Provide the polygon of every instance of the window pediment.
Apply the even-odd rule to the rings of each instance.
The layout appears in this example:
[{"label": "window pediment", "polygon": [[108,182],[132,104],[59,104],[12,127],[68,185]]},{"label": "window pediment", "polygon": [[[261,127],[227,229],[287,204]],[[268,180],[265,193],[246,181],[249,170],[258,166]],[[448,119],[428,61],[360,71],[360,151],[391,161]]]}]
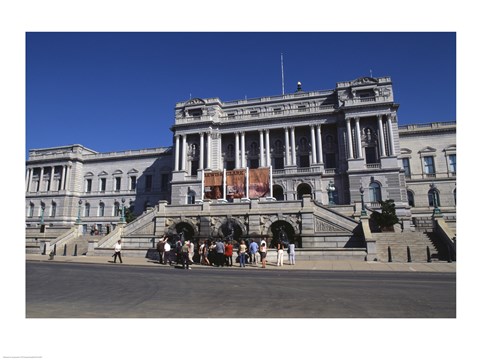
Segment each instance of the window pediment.
[{"label": "window pediment", "polygon": [[106,176],[109,174],[107,172],[103,171],[102,171],[97,175],[100,176]]},{"label": "window pediment", "polygon": [[425,147],[420,150],[419,151],[420,154],[425,153],[432,153],[436,152],[436,149],[429,146]]}]

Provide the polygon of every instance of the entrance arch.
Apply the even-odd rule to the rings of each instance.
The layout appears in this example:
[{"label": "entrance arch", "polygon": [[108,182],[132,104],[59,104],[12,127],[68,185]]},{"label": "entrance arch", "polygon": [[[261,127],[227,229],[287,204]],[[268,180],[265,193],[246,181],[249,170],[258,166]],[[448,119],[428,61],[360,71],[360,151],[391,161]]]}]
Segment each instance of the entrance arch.
[{"label": "entrance arch", "polygon": [[301,183],[303,184],[298,185],[297,190],[297,200],[301,200],[303,197],[303,195],[310,194],[311,196],[312,192],[312,188],[309,184],[305,183]]},{"label": "entrance arch", "polygon": [[268,232],[272,239],[270,246],[275,248],[280,241],[284,243],[284,246],[288,246],[288,244],[294,242],[295,231],[293,227],[289,222],[282,220],[278,220],[271,224]]},{"label": "entrance arch", "polygon": [[277,185],[273,185],[273,196],[276,200],[280,201],[284,200],[284,191],[282,187],[283,186]]}]

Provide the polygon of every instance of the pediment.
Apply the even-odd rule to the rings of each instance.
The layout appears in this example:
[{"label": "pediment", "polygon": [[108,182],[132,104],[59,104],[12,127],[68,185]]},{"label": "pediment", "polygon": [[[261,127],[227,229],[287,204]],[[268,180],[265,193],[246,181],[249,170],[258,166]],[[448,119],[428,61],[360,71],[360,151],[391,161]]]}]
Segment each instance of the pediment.
[{"label": "pediment", "polygon": [[109,174],[105,171],[101,171],[98,175],[99,176],[106,176]]},{"label": "pediment", "polygon": [[133,168],[126,173],[128,174],[133,174],[138,173],[138,170],[134,168]]},{"label": "pediment", "polygon": [[122,173],[124,172],[118,169],[114,171],[113,174],[114,175],[124,174]]},{"label": "pediment", "polygon": [[91,172],[87,172],[84,176],[85,177],[92,177],[95,175]]},{"label": "pediment", "polygon": [[373,84],[377,84],[378,82],[379,81],[375,79],[370,77],[362,77],[355,80],[351,83],[353,87],[354,86],[365,85]]},{"label": "pediment", "polygon": [[442,151],[447,152],[456,152],[456,144],[453,144],[448,146]]},{"label": "pediment", "polygon": [[425,147],[420,150],[419,149],[419,153],[423,153],[436,152],[436,149],[429,146],[428,146],[426,147]]},{"label": "pediment", "polygon": [[412,150],[407,148],[401,148],[400,151],[402,155],[408,155],[412,153]]},{"label": "pediment", "polygon": [[199,98],[193,98],[185,103],[185,106],[192,106],[201,105],[205,105],[206,103],[205,101]]}]

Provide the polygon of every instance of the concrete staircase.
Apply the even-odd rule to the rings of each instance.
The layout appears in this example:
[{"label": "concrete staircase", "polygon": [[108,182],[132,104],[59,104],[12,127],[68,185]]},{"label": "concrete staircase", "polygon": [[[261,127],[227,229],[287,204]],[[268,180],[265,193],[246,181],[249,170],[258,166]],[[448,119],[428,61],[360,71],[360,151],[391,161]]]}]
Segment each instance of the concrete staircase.
[{"label": "concrete staircase", "polygon": [[442,259],[441,246],[436,240],[434,233],[430,232],[422,232],[412,232],[390,233],[386,232],[380,233],[371,233],[376,242],[377,257],[378,261],[385,262],[389,261],[388,249],[390,246],[391,260],[393,262],[408,262],[409,260],[408,251],[410,251],[410,262],[427,262],[427,246],[429,249],[432,262],[433,261]]}]

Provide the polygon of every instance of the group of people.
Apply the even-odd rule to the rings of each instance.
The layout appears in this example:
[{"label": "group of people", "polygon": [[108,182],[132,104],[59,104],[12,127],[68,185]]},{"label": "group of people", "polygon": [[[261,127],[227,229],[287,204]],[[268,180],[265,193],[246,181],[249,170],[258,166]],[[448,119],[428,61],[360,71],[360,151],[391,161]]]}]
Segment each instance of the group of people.
[{"label": "group of people", "polygon": [[[266,267],[266,260],[268,248],[265,240],[261,240],[260,244],[252,240],[247,244],[244,239],[240,241],[238,248],[234,249],[233,241],[209,240],[204,240],[199,243],[198,250],[198,262],[203,265],[221,267],[229,267],[233,266],[234,260],[234,254],[237,254],[235,262],[238,260],[240,267],[245,267],[246,264],[257,265],[261,265],[262,269]],[[175,263],[182,266],[183,269],[191,269],[190,265],[194,264],[194,258],[196,254],[194,241],[177,239],[174,244],[172,253],[171,239],[168,235],[164,235],[157,244],[157,248],[160,263],[172,265],[172,258],[175,258]],[[277,254],[277,266],[283,266],[284,251],[285,247],[284,242],[278,242],[276,246]],[[295,246],[292,242],[287,248],[289,261],[290,266],[295,264]]]}]

